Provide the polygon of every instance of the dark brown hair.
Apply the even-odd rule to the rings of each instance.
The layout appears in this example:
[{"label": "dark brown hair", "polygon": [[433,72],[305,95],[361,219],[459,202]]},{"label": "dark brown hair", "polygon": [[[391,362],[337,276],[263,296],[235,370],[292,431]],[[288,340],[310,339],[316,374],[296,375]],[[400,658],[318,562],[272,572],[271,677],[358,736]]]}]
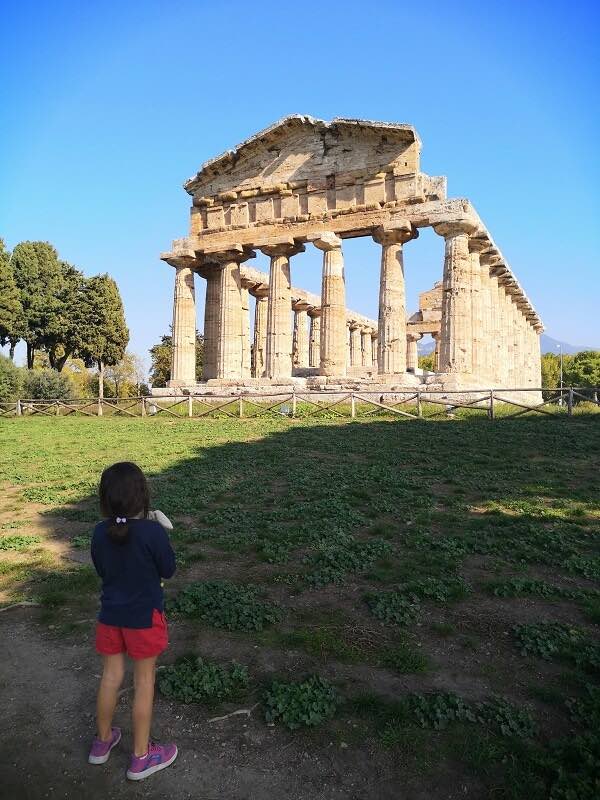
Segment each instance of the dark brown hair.
[{"label": "dark brown hair", "polygon": [[146,519],[149,511],[149,493],[146,479],[141,469],[135,464],[131,462],[118,462],[105,469],[102,474],[99,487],[99,496],[101,512],[109,521],[108,534],[112,541],[122,544],[126,542],[129,536],[129,519],[140,515]]}]

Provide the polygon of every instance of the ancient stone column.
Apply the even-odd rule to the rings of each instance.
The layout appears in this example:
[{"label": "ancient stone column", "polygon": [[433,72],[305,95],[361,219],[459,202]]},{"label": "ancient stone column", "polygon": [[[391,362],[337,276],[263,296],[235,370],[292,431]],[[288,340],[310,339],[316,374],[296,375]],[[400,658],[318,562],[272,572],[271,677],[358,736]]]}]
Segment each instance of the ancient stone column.
[{"label": "ancient stone column", "polygon": [[267,319],[266,368],[267,377],[273,379],[284,379],[291,378],[292,372],[291,290],[290,267],[289,261],[290,257],[304,249],[302,245],[297,245],[291,240],[261,248],[262,252],[271,257]]},{"label": "ancient stone column", "polygon": [[477,228],[470,220],[462,220],[434,225],[434,230],[445,238],[445,252],[443,286],[440,354],[440,371],[450,373],[472,373],[472,320],[471,297],[471,263],[469,255],[469,235]]},{"label": "ancient stone column", "polygon": [[305,368],[309,366],[309,341],[307,321],[307,310],[310,306],[305,303],[295,303],[294,307],[293,355],[293,366],[299,368]]},{"label": "ancient stone column", "polygon": [[422,334],[414,334],[408,333],[406,339],[406,345],[407,351],[406,356],[407,366],[407,370],[414,373],[418,368],[418,349],[417,344],[418,340],[422,338]]},{"label": "ancient stone column", "polygon": [[500,317],[499,302],[498,279],[495,275],[490,273],[489,267],[485,267],[484,270],[487,275],[487,281],[488,287],[490,319],[489,324],[484,327],[488,341],[487,356],[487,362],[488,368],[486,376],[491,387],[501,385],[502,355],[501,322]]},{"label": "ancient stone column", "polygon": [[472,372],[477,380],[484,380],[488,377],[490,370],[490,327],[491,301],[489,281],[489,271],[481,262],[481,252],[489,246],[487,240],[470,237],[469,242],[469,249],[471,264],[471,320],[472,342]]},{"label": "ancient stone column", "polygon": [[219,302],[220,280],[220,269],[218,265],[206,265],[201,273],[206,280],[206,287],[204,321],[204,355],[202,376],[205,381],[217,377],[217,348],[219,324]]},{"label": "ancient stone column", "polygon": [[378,328],[378,374],[403,374],[406,370],[406,306],[404,273],[402,247],[404,243],[416,237],[418,233],[408,220],[401,220],[392,227],[383,227],[376,229],[373,237],[382,247],[380,282]]},{"label": "ancient stone column", "polygon": [[378,331],[371,331],[371,346],[373,362],[373,370],[378,373]]},{"label": "ancient stone column", "polygon": [[352,367],[361,366],[362,362],[362,345],[361,328],[358,322],[352,321],[349,326],[350,334],[350,363]]},{"label": "ancient stone column", "polygon": [[265,377],[266,353],[267,321],[268,289],[259,289],[255,291],[256,300],[255,307],[254,333],[253,350],[253,377],[258,378]]},{"label": "ancient stone column", "polygon": [[371,328],[363,328],[361,332],[361,362],[362,366],[372,371],[373,362],[372,343]]},{"label": "ancient stone column", "polygon": [[219,302],[219,323],[217,353],[217,378],[223,380],[238,380],[242,378],[242,309],[240,263],[254,256],[254,252],[244,251],[241,245],[218,254],[211,254],[211,258],[217,258],[221,266],[220,273]]},{"label": "ancient stone column", "polygon": [[313,241],[314,245],[324,252],[321,297],[321,333],[320,374],[328,376],[346,376],[346,311],[344,266],[340,240],[333,232],[325,232]]},{"label": "ancient stone column", "polygon": [[242,347],[242,379],[246,379],[251,377],[251,353],[250,330],[249,293],[248,288],[241,284],[241,325]]},{"label": "ancient stone column", "polygon": [[505,299],[503,286],[497,276],[492,276],[493,281],[495,279],[497,290],[496,306],[497,322],[497,343],[496,354],[497,362],[495,374],[495,379],[499,388],[505,388],[508,384],[508,365],[507,342],[506,329],[507,325]]},{"label": "ancient stone column", "polygon": [[514,322],[512,310],[512,303],[509,295],[507,291],[507,286],[505,282],[502,286],[503,295],[502,300],[504,307],[504,333],[506,366],[506,377],[507,385],[510,389],[514,387],[514,345],[513,328]]},{"label": "ancient stone column", "polygon": [[432,337],[435,343],[434,352],[434,371],[439,373],[440,369],[440,360],[441,338],[441,333],[433,333]]},{"label": "ancient stone column", "polygon": [[313,368],[318,368],[320,365],[320,355],[321,323],[321,310],[312,308],[309,313],[310,321],[309,348],[309,366]]},{"label": "ancient stone column", "polygon": [[173,343],[170,386],[182,386],[196,383],[195,368],[196,322],[194,275],[190,267],[186,266],[176,266],[173,311]]}]

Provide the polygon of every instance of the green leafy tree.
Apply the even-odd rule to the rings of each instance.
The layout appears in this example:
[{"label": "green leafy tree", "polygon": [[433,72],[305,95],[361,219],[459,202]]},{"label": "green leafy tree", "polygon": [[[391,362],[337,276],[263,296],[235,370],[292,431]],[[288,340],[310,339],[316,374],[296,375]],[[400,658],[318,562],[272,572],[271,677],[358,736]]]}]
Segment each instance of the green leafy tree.
[{"label": "green leafy tree", "polygon": [[27,344],[27,367],[32,368],[34,360],[35,350],[51,344],[61,333],[62,319],[61,315],[62,303],[61,297],[64,279],[63,271],[56,249],[48,242],[33,242],[27,241],[18,244],[13,250],[11,263],[15,282],[19,290],[19,296],[23,311],[24,329],[22,337]]},{"label": "green leafy tree", "polygon": [[16,366],[10,359],[0,354],[0,402],[15,402],[19,396],[22,387],[24,370]]},{"label": "green leafy tree", "polygon": [[[172,334],[162,336],[160,341],[149,350],[151,358],[151,365],[149,378],[153,387],[166,387],[167,381],[171,379],[172,341]],[[196,360],[195,371],[196,381],[201,381],[204,357],[204,336],[196,331]]]},{"label": "green leafy tree", "polygon": [[600,387],[600,351],[582,351],[569,358],[568,363],[564,365],[564,373],[565,383],[570,386],[581,387],[588,387],[592,390],[589,394],[590,398],[596,401],[598,400],[598,387]]},{"label": "green leafy tree", "polygon": [[23,310],[20,298],[20,293],[15,281],[12,262],[10,254],[5,247],[4,242],[0,237],[0,345],[10,344],[9,356],[12,361],[16,344],[24,334],[25,330],[24,325]]},{"label": "green leafy tree", "polygon": [[434,363],[435,357],[434,352],[430,354],[421,356],[418,357],[418,366],[422,369],[428,371],[434,371]]},{"label": "green leafy tree", "polygon": [[88,367],[98,366],[99,385],[98,389],[99,397],[104,397],[104,367],[115,365],[123,358],[129,339],[129,333],[125,319],[123,305],[117,285],[113,279],[105,274],[86,279],[82,294],[81,311],[82,326],[79,332],[79,342],[77,348],[77,355],[82,358]]},{"label": "green leafy tree", "polygon": [[70,399],[72,395],[72,387],[67,375],[62,375],[52,369],[41,369],[39,370],[28,370],[25,377],[23,390],[27,399],[62,400]]},{"label": "green leafy tree", "polygon": [[541,356],[541,366],[542,388],[555,388],[559,386],[560,380],[560,358],[555,354],[551,353],[547,353]]},{"label": "green leafy tree", "polygon": [[139,396],[140,390],[140,386],[144,379],[145,375],[145,370],[140,358],[134,353],[126,352],[121,360],[116,364],[106,369],[106,377],[114,382],[116,397],[128,397]]},{"label": "green leafy tree", "polygon": [[83,296],[85,289],[86,280],[81,272],[67,262],[61,261],[60,266],[62,278],[58,296],[59,304],[57,308],[58,321],[54,329],[48,336],[45,345],[48,354],[51,367],[61,372],[67,361],[77,350],[81,344],[81,333],[85,328]]}]

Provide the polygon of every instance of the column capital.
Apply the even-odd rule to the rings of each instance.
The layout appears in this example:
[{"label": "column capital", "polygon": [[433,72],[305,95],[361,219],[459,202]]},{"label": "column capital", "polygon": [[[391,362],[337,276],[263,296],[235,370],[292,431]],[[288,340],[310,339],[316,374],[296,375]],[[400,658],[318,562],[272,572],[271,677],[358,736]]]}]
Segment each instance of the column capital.
[{"label": "column capital", "polygon": [[417,228],[413,226],[409,220],[405,219],[400,219],[375,228],[372,234],[373,238],[377,243],[382,245],[397,244],[403,244],[410,240],[418,238],[419,233]]},{"label": "column capital", "polygon": [[407,340],[412,341],[418,341],[423,337],[423,333],[416,333],[408,331],[406,336]]},{"label": "column capital", "polygon": [[319,307],[315,306],[311,306],[307,309],[307,313],[309,317],[313,318],[317,317],[321,317],[322,313],[322,309],[319,305]]},{"label": "column capital", "polygon": [[502,259],[498,252],[493,249],[481,252],[480,256],[480,260],[481,264],[485,266],[494,267],[498,266],[502,264]]},{"label": "column capital", "polygon": [[225,264],[233,262],[240,264],[256,256],[256,252],[250,248],[239,244],[233,244],[228,247],[217,251],[212,251],[206,250],[197,252],[198,259],[201,267],[212,265],[224,266]]},{"label": "column capital", "polygon": [[482,255],[485,250],[489,249],[489,242],[486,238],[481,238],[476,235],[469,238],[469,253],[477,253]]},{"label": "column capital", "polygon": [[305,248],[303,244],[295,241],[292,237],[289,237],[284,240],[265,245],[259,247],[262,253],[270,257],[283,256],[290,257],[299,253],[304,252]]},{"label": "column capital", "polygon": [[340,249],[343,241],[334,233],[330,231],[325,231],[318,234],[309,240],[314,244],[314,246],[325,252],[333,250]]},{"label": "column capital", "polygon": [[445,238],[453,238],[462,235],[470,235],[479,227],[472,219],[466,218],[449,221],[441,222],[433,225],[434,231]]},{"label": "column capital", "polygon": [[292,301],[292,309],[296,312],[302,312],[307,311],[311,308],[311,304],[304,300],[299,300],[297,301]]}]

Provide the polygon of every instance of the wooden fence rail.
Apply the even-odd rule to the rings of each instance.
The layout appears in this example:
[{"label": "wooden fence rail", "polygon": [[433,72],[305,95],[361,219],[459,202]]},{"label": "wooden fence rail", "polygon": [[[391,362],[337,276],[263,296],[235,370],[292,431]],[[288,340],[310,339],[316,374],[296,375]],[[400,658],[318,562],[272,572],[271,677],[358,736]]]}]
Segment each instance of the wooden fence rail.
[{"label": "wooden fence rail", "polygon": [[[165,415],[175,418],[257,418],[262,416],[309,417],[324,415],[346,418],[367,417],[384,413],[407,419],[433,419],[441,416],[454,417],[454,410],[463,409],[483,413],[489,420],[514,418],[529,414],[572,417],[576,406],[583,401],[600,407],[600,387],[564,387],[560,388],[493,389],[464,391],[436,391],[415,389],[394,391],[294,391],[249,393],[240,392],[225,395],[187,394],[157,397],[55,399],[51,400],[19,399],[15,402],[0,403],[0,417],[28,417],[37,415],[59,417],[71,415],[145,417]],[[522,400],[525,392],[544,393],[546,399],[528,404]],[[519,399],[513,397],[518,391]]]}]

